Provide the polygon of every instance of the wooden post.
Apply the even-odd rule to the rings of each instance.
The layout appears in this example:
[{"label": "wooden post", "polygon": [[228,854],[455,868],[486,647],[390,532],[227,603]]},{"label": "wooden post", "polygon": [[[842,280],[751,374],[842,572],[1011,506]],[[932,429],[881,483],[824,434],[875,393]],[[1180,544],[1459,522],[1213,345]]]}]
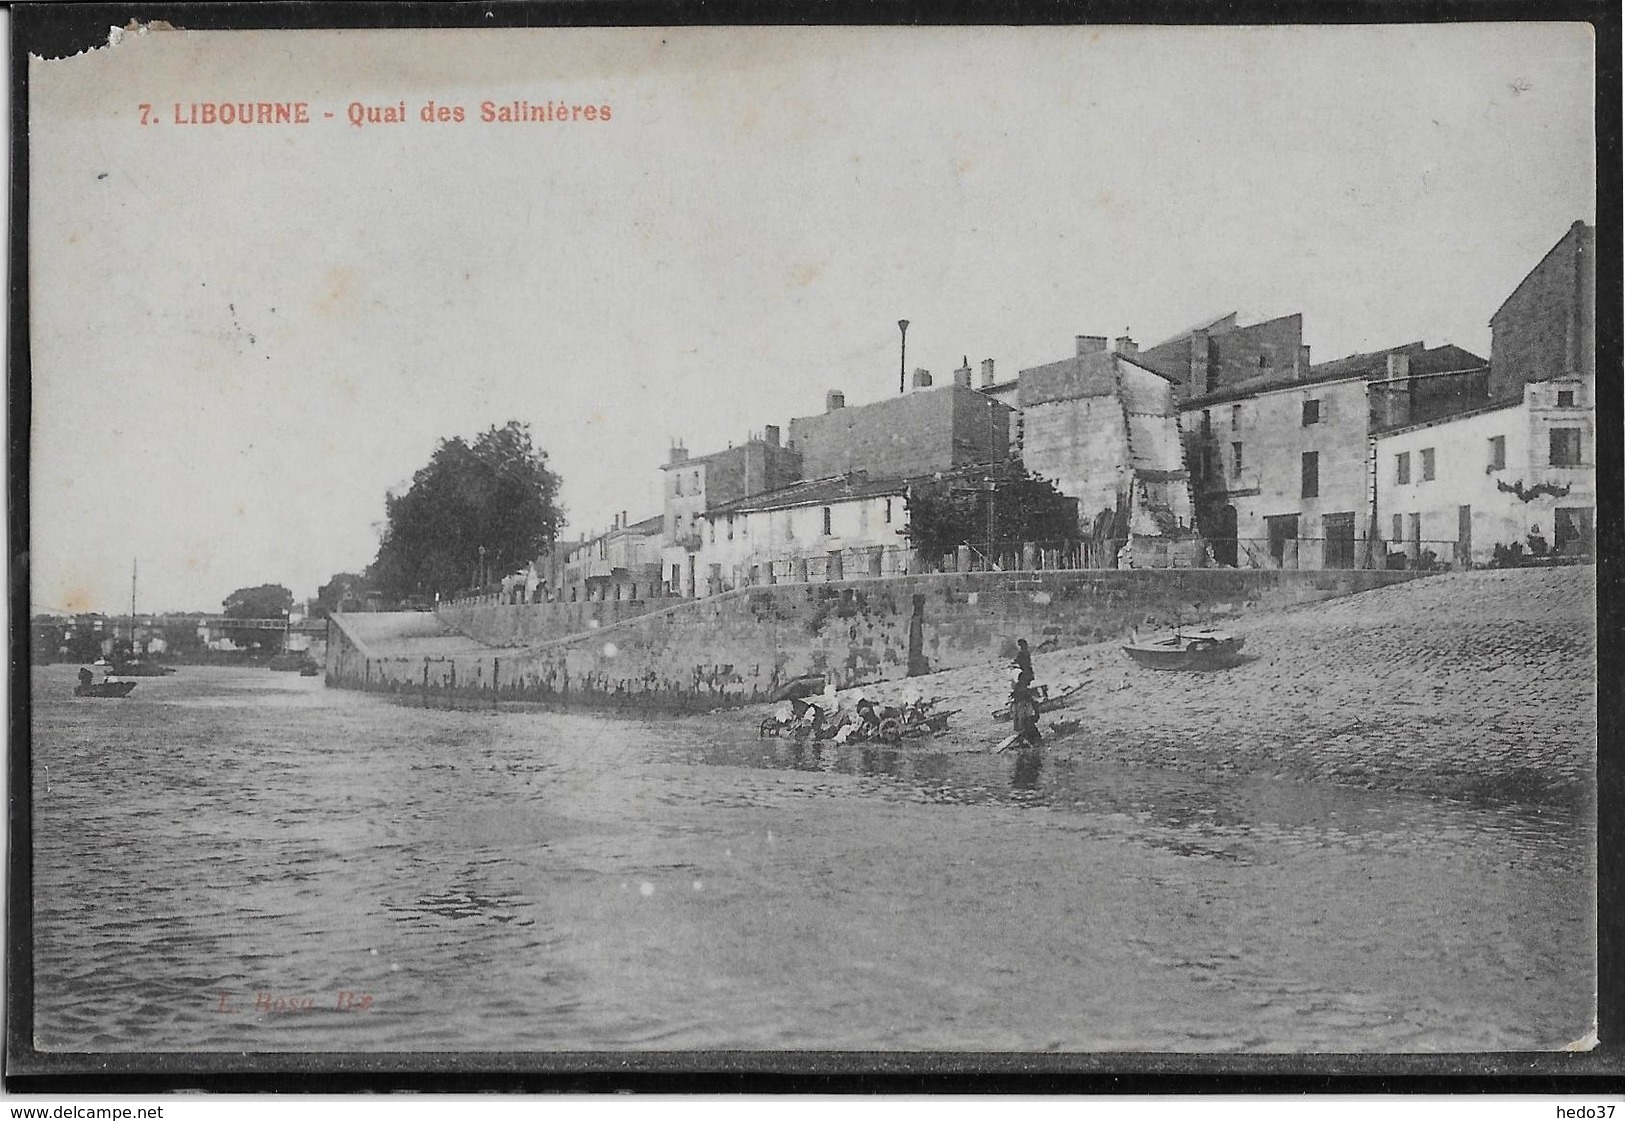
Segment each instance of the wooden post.
[{"label": "wooden post", "polygon": [[499,694],[498,696],[500,657],[493,657],[493,672],[491,682],[491,686],[493,705],[494,710],[499,706]]},{"label": "wooden post", "polygon": [[427,708],[429,704],[429,669],[430,661],[427,655],[424,659],[423,676],[423,705]]},{"label": "wooden post", "polygon": [[450,681],[448,693],[448,708],[455,709],[456,675],[456,661],[452,658],[450,666]]}]

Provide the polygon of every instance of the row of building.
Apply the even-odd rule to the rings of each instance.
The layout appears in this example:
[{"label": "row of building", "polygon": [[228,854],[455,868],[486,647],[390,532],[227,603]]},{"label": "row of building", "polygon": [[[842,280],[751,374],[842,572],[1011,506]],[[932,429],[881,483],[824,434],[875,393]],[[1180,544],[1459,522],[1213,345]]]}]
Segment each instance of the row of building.
[{"label": "row of building", "polygon": [[[1577,221],[1493,313],[1490,357],[1419,341],[1313,364],[1298,314],[1243,326],[1232,312],[1142,350],[1128,337],[1075,336],[1071,355],[999,381],[991,358],[976,372],[966,360],[945,385],[917,369],[909,393],[853,407],[831,389],[823,413],[764,428],[739,445],[697,456],[678,443],[661,466],[664,510],[636,522],[621,514],[607,532],[566,544],[503,586],[510,599],[642,599],[706,595],[754,584],[858,577],[1062,558],[1090,566],[1391,567],[1483,565],[1516,548],[1579,557],[1593,549],[1595,493],[1595,230]],[[948,556],[923,556],[909,540],[910,495],[923,480],[951,479],[1012,458],[1077,502],[1076,538],[1070,542],[972,541]]]}]

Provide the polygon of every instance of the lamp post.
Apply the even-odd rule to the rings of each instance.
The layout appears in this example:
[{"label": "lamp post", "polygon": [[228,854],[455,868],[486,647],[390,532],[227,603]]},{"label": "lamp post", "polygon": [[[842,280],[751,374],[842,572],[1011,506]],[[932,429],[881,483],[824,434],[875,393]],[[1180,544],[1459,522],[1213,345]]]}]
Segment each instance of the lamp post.
[{"label": "lamp post", "polygon": [[901,336],[900,347],[899,393],[903,395],[905,391],[906,377],[906,332],[910,321],[901,318],[898,322]]},{"label": "lamp post", "polygon": [[485,572],[486,547],[482,544],[478,548],[479,565],[476,577],[478,591],[483,592],[487,582]]}]

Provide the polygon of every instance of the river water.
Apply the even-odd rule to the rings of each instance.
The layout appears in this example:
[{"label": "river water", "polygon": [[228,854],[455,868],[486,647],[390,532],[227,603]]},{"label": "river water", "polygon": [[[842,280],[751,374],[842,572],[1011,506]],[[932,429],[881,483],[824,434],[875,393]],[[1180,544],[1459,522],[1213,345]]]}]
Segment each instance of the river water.
[{"label": "river water", "polygon": [[1595,971],[1594,820],[1587,808],[1456,805],[1401,795],[1045,759],[761,742],[705,721],[420,708],[268,670],[192,668],[141,683],[127,700],[74,700],[74,665],[33,670],[35,1043],[54,1051],[283,1051],[797,1049],[1273,1051],[1432,1051],[1560,1048],[1591,1030]]}]

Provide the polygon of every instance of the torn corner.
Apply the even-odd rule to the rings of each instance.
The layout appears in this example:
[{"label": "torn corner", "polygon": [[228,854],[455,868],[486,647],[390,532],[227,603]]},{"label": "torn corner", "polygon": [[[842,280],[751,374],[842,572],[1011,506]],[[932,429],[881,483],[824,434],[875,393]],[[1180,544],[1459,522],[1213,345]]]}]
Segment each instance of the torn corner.
[{"label": "torn corner", "polygon": [[1594,1050],[1599,1044],[1599,1038],[1594,1024],[1591,1029],[1583,1036],[1567,1044],[1562,1050],[1568,1052],[1584,1052]]},{"label": "torn corner", "polygon": [[110,25],[107,46],[111,48],[119,46],[127,36],[132,35],[139,37],[144,36],[154,31],[173,31],[178,29],[167,21],[161,20],[142,22],[133,19],[123,27]]},{"label": "torn corner", "polygon": [[30,50],[29,55],[31,62],[50,62],[89,57],[106,50],[116,48],[132,37],[142,38],[154,32],[165,32],[182,30],[169,22],[160,20],[140,22],[133,19],[123,26],[108,26],[105,43],[91,38],[95,33],[93,28],[87,28],[81,33],[71,36],[69,42],[62,44],[53,44],[53,50]]}]

